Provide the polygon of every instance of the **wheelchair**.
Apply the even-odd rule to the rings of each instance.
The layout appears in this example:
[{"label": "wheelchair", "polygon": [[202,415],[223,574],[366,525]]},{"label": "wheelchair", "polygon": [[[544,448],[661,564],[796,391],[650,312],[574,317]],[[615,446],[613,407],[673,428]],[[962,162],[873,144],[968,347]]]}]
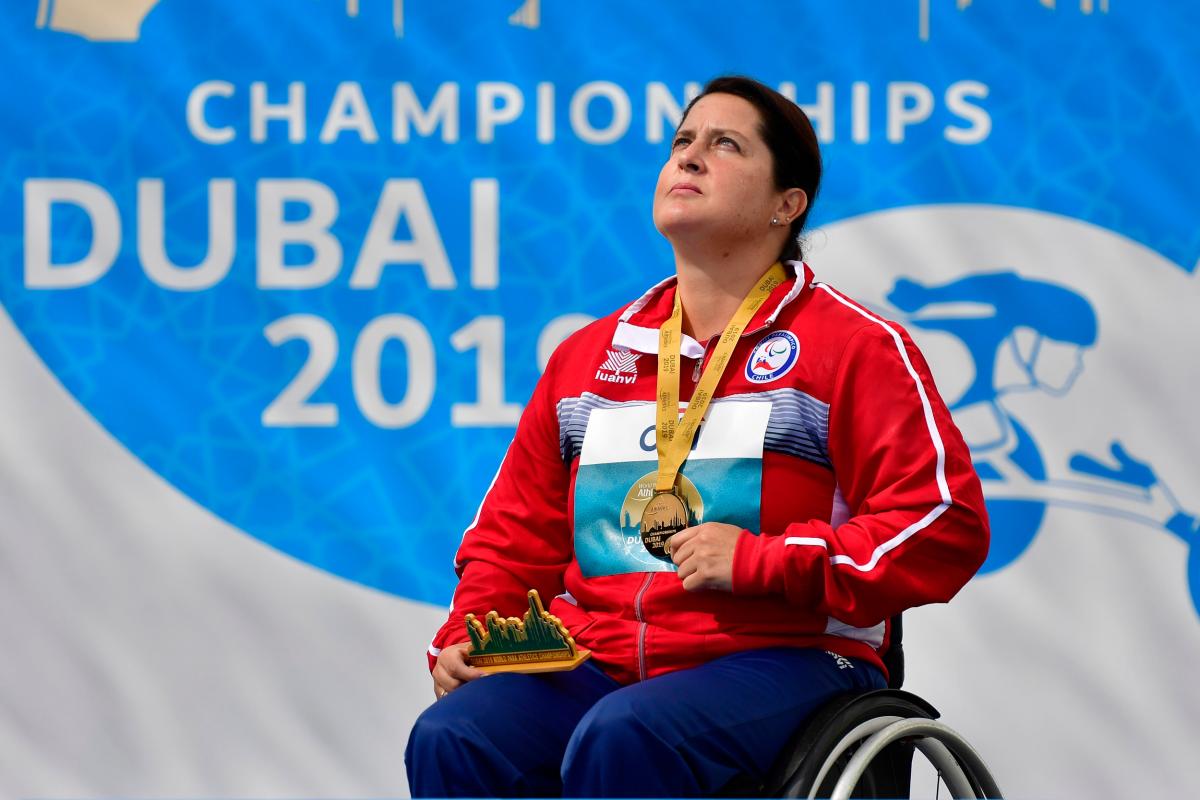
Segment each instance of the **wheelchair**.
[{"label": "wheelchair", "polygon": [[1001,792],[982,758],[961,735],[938,720],[939,712],[925,700],[901,689],[905,675],[900,616],[892,618],[892,642],[883,658],[889,673],[888,689],[834,697],[807,719],[785,748],[762,784],[739,780],[724,789],[723,796],[833,798],[909,798],[913,757],[917,750],[931,763],[953,798],[1002,798]]}]

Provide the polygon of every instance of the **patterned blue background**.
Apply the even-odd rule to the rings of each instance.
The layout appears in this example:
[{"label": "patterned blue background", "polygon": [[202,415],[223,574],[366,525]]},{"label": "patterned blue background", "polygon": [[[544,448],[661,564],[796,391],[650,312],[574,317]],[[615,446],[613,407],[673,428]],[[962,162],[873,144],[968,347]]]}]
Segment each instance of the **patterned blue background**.
[{"label": "patterned blue background", "polygon": [[[1142,242],[1192,273],[1200,256],[1200,226],[1196,222],[1200,101],[1190,87],[1200,75],[1200,7],[1189,2],[1150,4],[1111,0],[1109,12],[1085,14],[1070,0],[1051,10],[1036,2],[930,0],[928,38],[921,36],[921,2],[573,3],[544,0],[536,29],[508,24],[516,1],[406,2],[402,37],[395,34],[390,3],[364,0],[356,17],[339,0],[239,3],[222,0],[163,0],[148,14],[136,43],[97,42],[38,23],[39,2],[8,2],[0,13],[0,109],[0,301],[53,373],[103,426],[162,477],[229,522],[286,553],[349,579],[407,597],[444,603],[452,589],[451,555],[512,434],[512,427],[454,428],[449,406],[475,399],[476,352],[451,348],[450,335],[481,315],[504,318],[506,398],[523,403],[537,378],[536,341],[546,323],[564,313],[607,314],[671,271],[670,252],[649,223],[650,191],[668,145],[645,141],[644,85],[661,80],[680,98],[684,84],[733,70],[773,83],[793,82],[800,103],[815,103],[819,82],[833,84],[833,138],[825,146],[827,178],[812,216],[813,226],[885,208],[932,203],[984,203],[1035,208],[1086,220]],[[113,269],[84,289],[30,290],[24,283],[23,184],[39,177],[92,181],[111,195],[122,213],[122,248]],[[342,271],[330,285],[310,290],[259,290],[255,284],[255,180],[290,177],[318,180],[337,194],[341,214],[332,229],[345,250]],[[372,319],[392,312],[413,316],[428,330],[436,351],[436,392],[427,414],[411,427],[384,431],[362,417],[351,390],[351,355],[357,335]],[[349,289],[349,276],[385,178],[420,179],[460,285],[455,290],[431,290],[413,265],[392,266],[374,290]],[[140,269],[136,243],[136,181],[149,176],[165,181],[169,255],[181,264],[199,261],[207,243],[207,181],[230,177],[237,182],[237,256],[229,275],[213,288],[193,293],[160,289]],[[318,315],[338,331],[339,359],[311,400],[337,404],[341,421],[331,428],[265,428],[259,418],[307,357],[301,342],[272,347],[262,328],[293,312]],[[392,143],[390,90],[395,81],[411,82],[426,104],[443,81],[460,84],[461,140],[448,145],[437,137]],[[569,128],[568,101],[579,85],[610,80],[628,92],[634,112],[628,133],[614,145],[585,145]],[[482,176],[500,183],[500,286],[493,291],[469,288],[469,184]],[[265,81],[277,103],[293,80],[308,88],[308,141],[292,145],[276,122],[264,144],[249,141],[250,82]],[[361,83],[381,138],[368,145],[349,132],[332,145],[316,140],[333,91],[342,80]],[[480,81],[510,81],[525,93],[526,112],[487,144],[475,140],[474,89]],[[942,129],[965,124],[944,106],[946,88],[962,80],[983,82],[992,131],[979,145],[952,144]],[[897,81],[924,83],[936,98],[934,114],[897,144],[886,141],[886,84]],[[210,123],[235,125],[239,136],[229,145],[201,144],[188,130],[184,111],[189,91],[206,79],[229,81],[237,94],[210,103]],[[54,214],[53,259],[65,263],[84,255],[92,228],[82,212],[61,206]],[[556,85],[556,141],[540,145],[535,138],[535,86],[544,80]],[[383,351],[383,393],[394,400],[403,394],[407,373],[404,349],[395,343]],[[851,85],[870,84],[870,141],[851,141]],[[608,116],[596,107],[591,122],[602,127]],[[298,264],[309,256],[300,247],[288,257]]]}]

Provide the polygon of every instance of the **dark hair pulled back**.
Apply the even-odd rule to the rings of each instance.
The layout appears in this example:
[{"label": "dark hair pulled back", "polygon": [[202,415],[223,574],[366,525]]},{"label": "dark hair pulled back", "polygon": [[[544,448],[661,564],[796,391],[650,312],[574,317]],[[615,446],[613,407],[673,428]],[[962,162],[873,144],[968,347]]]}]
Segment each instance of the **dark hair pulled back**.
[{"label": "dark hair pulled back", "polygon": [[791,222],[789,238],[779,256],[781,260],[801,260],[803,255],[799,239],[818,192],[822,173],[822,162],[816,133],[808,117],[798,105],[775,90],[751,78],[733,75],[714,78],[706,84],[701,93],[688,104],[681,118],[680,127],[693,106],[700,98],[712,94],[730,94],[746,100],[756,108],[761,118],[759,132],[772,156],[775,188],[780,191],[791,188],[800,188],[806,193],[808,202],[804,212]]}]

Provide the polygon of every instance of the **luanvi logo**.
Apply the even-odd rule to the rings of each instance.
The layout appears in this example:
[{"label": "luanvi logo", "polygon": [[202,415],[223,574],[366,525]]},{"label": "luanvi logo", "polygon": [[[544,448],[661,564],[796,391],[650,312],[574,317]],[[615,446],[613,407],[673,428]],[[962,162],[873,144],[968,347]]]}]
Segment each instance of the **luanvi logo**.
[{"label": "luanvi logo", "polygon": [[[162,0],[39,0],[36,28],[76,34],[91,41],[106,42],[133,42],[140,38],[142,23],[149,13]],[[540,12],[541,0],[525,0],[508,17],[509,24],[530,29],[540,28]],[[404,0],[391,0],[391,24],[397,38],[404,36]],[[360,15],[361,0],[344,0],[347,17],[356,18]]]},{"label": "luanvi logo", "polygon": [[596,371],[595,379],[613,383],[630,384],[635,382],[637,375],[636,363],[640,355],[627,350],[608,350],[606,359]]},{"label": "luanvi logo", "polygon": [[836,665],[839,670],[854,669],[853,663],[846,657],[827,650],[825,652],[834,659]]}]

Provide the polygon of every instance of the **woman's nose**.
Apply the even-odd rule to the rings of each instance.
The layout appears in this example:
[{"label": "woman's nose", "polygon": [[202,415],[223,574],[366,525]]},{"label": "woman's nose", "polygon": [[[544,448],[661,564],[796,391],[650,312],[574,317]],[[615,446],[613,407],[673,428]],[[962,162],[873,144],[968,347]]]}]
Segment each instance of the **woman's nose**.
[{"label": "woman's nose", "polygon": [[695,141],[682,149],[678,153],[678,164],[680,168],[688,172],[695,173],[700,173],[703,169],[703,162],[699,152],[697,151]]}]

